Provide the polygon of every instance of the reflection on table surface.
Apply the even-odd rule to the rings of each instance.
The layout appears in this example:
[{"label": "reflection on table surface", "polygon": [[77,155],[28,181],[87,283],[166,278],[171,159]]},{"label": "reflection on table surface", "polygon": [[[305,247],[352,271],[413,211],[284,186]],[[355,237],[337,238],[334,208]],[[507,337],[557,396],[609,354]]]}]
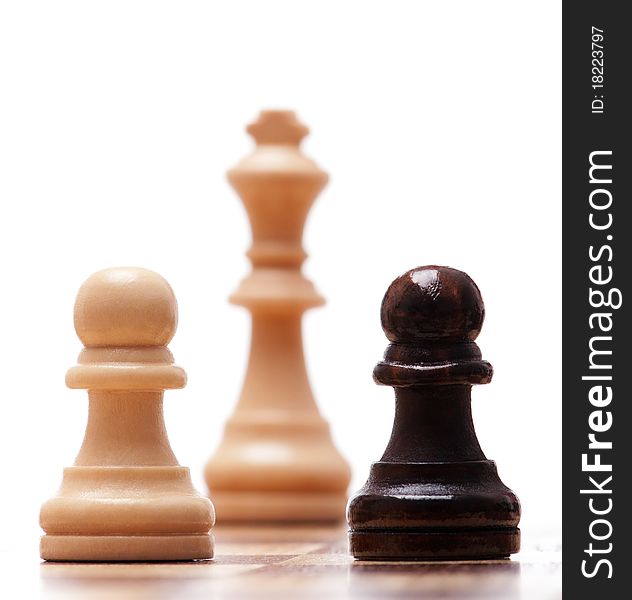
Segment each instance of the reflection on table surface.
[{"label": "reflection on table surface", "polygon": [[561,597],[561,552],[558,546],[527,548],[511,560],[483,561],[421,562],[356,561],[348,554],[345,528],[316,527],[217,527],[215,557],[212,561],[161,563],[41,563],[35,550],[2,552],[3,578],[9,589],[48,599],[91,599],[112,598],[125,600],[207,598],[414,598],[458,598],[545,599]]}]

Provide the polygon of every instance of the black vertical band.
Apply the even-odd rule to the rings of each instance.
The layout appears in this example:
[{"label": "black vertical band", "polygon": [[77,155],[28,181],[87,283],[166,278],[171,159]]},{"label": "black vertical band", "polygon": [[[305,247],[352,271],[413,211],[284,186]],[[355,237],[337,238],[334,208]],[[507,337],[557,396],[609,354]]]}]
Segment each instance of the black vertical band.
[{"label": "black vertical band", "polygon": [[632,74],[632,33],[626,3],[614,0],[564,0],[563,5],[563,333],[564,575],[564,595],[569,598],[629,598],[630,514],[632,510],[632,392],[632,331],[630,327],[630,275],[632,271],[632,224],[629,217],[629,206],[632,202],[632,98],[629,91]]}]

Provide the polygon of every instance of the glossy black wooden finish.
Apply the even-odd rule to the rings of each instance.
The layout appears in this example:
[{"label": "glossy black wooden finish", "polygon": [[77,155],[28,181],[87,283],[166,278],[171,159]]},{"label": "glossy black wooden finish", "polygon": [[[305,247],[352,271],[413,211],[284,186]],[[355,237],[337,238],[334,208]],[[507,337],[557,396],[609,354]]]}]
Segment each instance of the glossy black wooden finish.
[{"label": "glossy black wooden finish", "polygon": [[396,407],[392,435],[381,460],[373,464],[367,484],[351,499],[348,508],[351,552],[358,559],[481,559],[505,557],[520,550],[520,533],[518,527],[520,508],[518,498],[499,478],[493,461],[487,460],[479,445],[472,421],[470,396],[472,384],[489,383],[493,373],[491,365],[483,359],[475,341],[484,321],[484,306],[478,287],[465,273],[446,267],[429,266],[411,270],[394,281],[384,297],[381,314],[383,328],[391,344],[374,372],[375,382],[395,387]]}]

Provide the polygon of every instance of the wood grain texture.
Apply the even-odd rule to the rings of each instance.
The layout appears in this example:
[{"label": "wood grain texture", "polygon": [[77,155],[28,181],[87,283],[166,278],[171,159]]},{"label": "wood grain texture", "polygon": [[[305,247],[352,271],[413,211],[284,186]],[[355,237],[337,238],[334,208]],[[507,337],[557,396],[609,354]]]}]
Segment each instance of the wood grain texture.
[{"label": "wood grain texture", "polygon": [[515,560],[447,562],[386,562],[353,560],[348,551],[347,535],[343,528],[301,527],[274,528],[220,527],[216,527],[216,558],[212,561],[160,563],[117,563],[93,564],[71,563],[39,563],[35,549],[20,548],[0,553],[3,589],[11,592],[5,597],[77,600],[148,600],[229,598],[316,598],[328,600],[366,598],[463,598],[530,599],[547,600],[561,597],[561,553],[558,548],[522,551]]}]

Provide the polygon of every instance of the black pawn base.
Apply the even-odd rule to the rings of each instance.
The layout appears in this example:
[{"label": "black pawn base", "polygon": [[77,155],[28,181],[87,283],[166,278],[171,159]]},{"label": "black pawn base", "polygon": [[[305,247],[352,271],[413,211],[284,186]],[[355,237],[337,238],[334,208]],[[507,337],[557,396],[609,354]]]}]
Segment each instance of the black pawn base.
[{"label": "black pawn base", "polygon": [[517,526],[520,514],[520,506],[516,495],[499,480],[494,461],[483,460],[449,463],[398,463],[378,462],[373,464],[368,482],[350,501],[348,511],[350,549],[354,558],[366,560],[481,560],[506,558],[520,550],[520,531]]},{"label": "black pawn base", "polygon": [[520,532],[518,528],[506,529],[469,531],[465,530],[423,531],[385,531],[381,532],[351,531],[349,535],[350,549],[355,558],[361,560],[390,560],[413,561],[448,560],[489,560],[507,558],[520,550]]}]

